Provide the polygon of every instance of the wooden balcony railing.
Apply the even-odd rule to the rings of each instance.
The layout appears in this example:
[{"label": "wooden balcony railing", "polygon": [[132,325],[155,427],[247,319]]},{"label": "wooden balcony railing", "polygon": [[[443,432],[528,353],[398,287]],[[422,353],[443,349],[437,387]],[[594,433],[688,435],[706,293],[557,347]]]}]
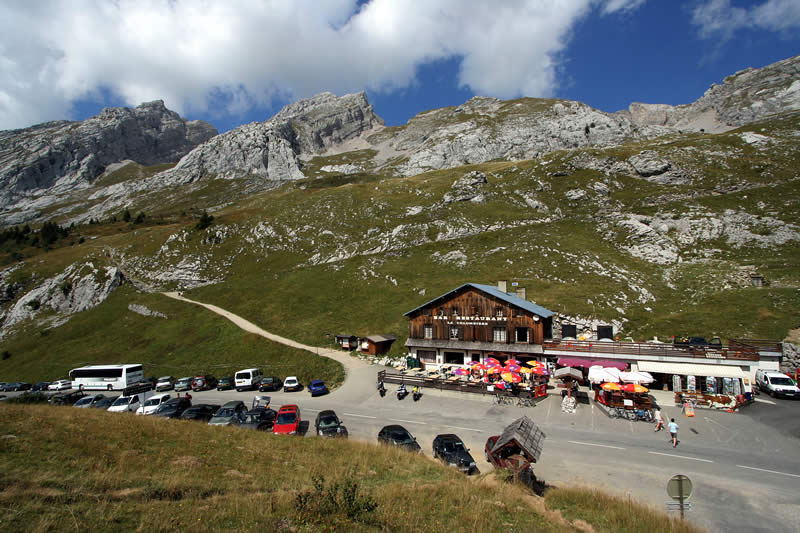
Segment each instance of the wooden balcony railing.
[{"label": "wooden balcony railing", "polygon": [[756,361],[760,359],[759,351],[774,351],[773,348],[781,344],[774,341],[758,341],[763,344],[759,345],[732,340],[722,348],[674,345],[670,344],[615,342],[546,340],[543,344],[543,349],[546,355],[548,350],[580,353],[630,355],[635,357],[640,356],[690,357],[700,359],[724,359]]}]

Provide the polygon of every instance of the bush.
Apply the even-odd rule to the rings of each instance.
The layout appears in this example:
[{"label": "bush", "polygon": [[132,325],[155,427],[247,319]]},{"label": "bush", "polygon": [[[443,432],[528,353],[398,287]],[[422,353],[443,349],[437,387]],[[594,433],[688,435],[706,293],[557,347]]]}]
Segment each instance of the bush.
[{"label": "bush", "polygon": [[210,215],[205,211],[204,211],[195,227],[198,230],[202,230],[207,228],[213,223],[214,217]]},{"label": "bush", "polygon": [[295,508],[303,519],[310,522],[321,521],[330,522],[331,518],[339,518],[358,521],[366,521],[370,513],[374,512],[378,505],[372,497],[359,495],[359,485],[351,473],[342,482],[333,482],[326,487],[324,477],[320,475],[312,477],[313,490],[300,492],[295,498]]},{"label": "bush", "polygon": [[33,392],[27,391],[22,394],[22,395],[6,400],[9,403],[23,404],[48,403],[48,395],[42,392],[38,391]]}]

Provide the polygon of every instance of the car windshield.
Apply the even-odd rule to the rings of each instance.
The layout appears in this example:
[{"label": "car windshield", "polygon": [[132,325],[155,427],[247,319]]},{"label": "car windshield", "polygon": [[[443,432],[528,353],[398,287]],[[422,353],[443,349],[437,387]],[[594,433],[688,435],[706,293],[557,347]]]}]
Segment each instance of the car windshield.
[{"label": "car windshield", "polygon": [[295,422],[297,417],[296,418],[296,413],[292,412],[283,412],[278,415],[277,420],[277,424],[290,424]]},{"label": "car windshield", "polygon": [[118,398],[117,398],[112,405],[113,406],[119,406],[128,405],[130,402],[131,397],[127,397],[123,396]]},{"label": "car windshield", "polygon": [[161,402],[161,398],[152,398],[148,400],[143,404],[145,408],[146,407],[155,406],[160,404]]},{"label": "car windshield", "polygon": [[790,378],[786,377],[772,377],[771,376],[770,381],[773,385],[792,386],[794,385],[794,383]]},{"label": "car windshield", "polygon": [[319,421],[319,428],[326,428],[335,427],[339,425],[339,421],[336,416],[328,416],[322,417]]},{"label": "car windshield", "polygon": [[444,451],[450,452],[459,451],[467,451],[462,442],[457,441],[455,442],[444,442],[443,447]]},{"label": "car windshield", "polygon": [[261,383],[267,384],[268,383],[272,383],[273,381],[273,379],[271,378],[265,378],[261,380]]},{"label": "car windshield", "polygon": [[177,383],[181,385],[183,385],[188,384],[192,382],[192,378],[181,378]]},{"label": "car windshield", "polygon": [[257,424],[261,422],[262,420],[261,416],[257,414],[248,414],[247,416],[246,414],[244,421],[249,424]]},{"label": "car windshield", "polygon": [[232,408],[221,408],[215,415],[215,417],[225,417],[223,418],[231,417],[235,415],[235,410]]},{"label": "car windshield", "polygon": [[84,405],[91,403],[95,397],[89,396],[81,399],[77,401],[75,405],[77,406]]},{"label": "car windshield", "polygon": [[177,403],[173,404],[167,403],[168,404],[164,404],[158,409],[157,413],[171,413],[176,411],[178,407]]},{"label": "car windshield", "polygon": [[162,377],[158,378],[158,382],[166,382],[171,381],[172,378],[169,376],[164,376],[166,377]]},{"label": "car windshield", "polygon": [[221,378],[219,381],[222,383],[229,383],[233,382],[233,379],[231,378]]},{"label": "car windshield", "polygon": [[394,431],[389,435],[392,440],[397,443],[402,444],[409,444],[415,441],[408,432],[400,431]]}]

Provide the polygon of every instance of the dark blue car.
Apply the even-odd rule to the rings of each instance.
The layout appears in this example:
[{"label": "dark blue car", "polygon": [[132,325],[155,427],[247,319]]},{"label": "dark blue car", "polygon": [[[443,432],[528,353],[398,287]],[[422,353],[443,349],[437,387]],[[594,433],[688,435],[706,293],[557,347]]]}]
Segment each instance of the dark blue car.
[{"label": "dark blue car", "polygon": [[312,380],[309,384],[308,389],[312,397],[327,394],[328,390],[325,385],[323,381],[319,380]]}]

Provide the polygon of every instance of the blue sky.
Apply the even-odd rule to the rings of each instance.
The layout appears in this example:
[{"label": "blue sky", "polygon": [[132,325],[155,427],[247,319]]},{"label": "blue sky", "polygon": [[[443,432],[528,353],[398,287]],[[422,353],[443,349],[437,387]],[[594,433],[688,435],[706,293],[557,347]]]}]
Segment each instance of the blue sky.
[{"label": "blue sky", "polygon": [[56,119],[83,119],[110,105],[133,105],[158,98],[189,119],[205,119],[223,132],[247,122],[266,120],[288,102],[326,90],[339,94],[366,89],[371,104],[388,125],[402,124],[420,111],[462,103],[476,94],[501,97],[534,96],[574,99],[608,112],[624,109],[632,102],[680,104],[696,101],[711,84],[745,67],[759,67],[800,53],[800,0],[712,0],[690,1],[638,0],[342,0],[236,0],[149,0],[129,1],[77,0],[73,2],[9,0],[0,6],[0,130]]}]

